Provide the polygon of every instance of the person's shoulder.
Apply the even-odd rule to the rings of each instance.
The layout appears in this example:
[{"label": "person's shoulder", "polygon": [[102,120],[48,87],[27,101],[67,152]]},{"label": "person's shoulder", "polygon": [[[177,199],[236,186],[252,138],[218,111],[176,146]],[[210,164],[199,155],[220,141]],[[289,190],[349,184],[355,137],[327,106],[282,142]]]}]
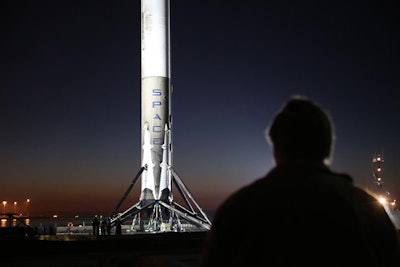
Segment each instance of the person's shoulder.
[{"label": "person's shoulder", "polygon": [[254,182],[246,185],[238,189],[228,196],[226,200],[224,201],[223,205],[227,205],[234,204],[234,202],[240,202],[245,201],[246,198],[247,200],[248,195],[251,194],[251,191],[254,190],[254,185],[257,181]]},{"label": "person's shoulder", "polygon": [[375,207],[376,206],[380,208],[382,207],[382,205],[379,201],[378,197],[376,196],[371,192],[369,192],[359,187],[355,186],[354,185],[353,194],[354,198],[358,200],[357,203],[361,204],[366,205],[366,204],[371,205]]},{"label": "person's shoulder", "polygon": [[311,177],[315,180],[313,181],[319,184],[323,187],[335,189],[339,188],[343,189],[348,188],[347,190],[349,190],[349,188],[355,188],[352,176],[346,173],[333,170],[327,166],[323,166],[323,167],[318,168],[313,171]]},{"label": "person's shoulder", "polygon": [[332,170],[328,168],[328,173],[329,173],[334,176],[335,176],[336,180],[337,178],[341,179],[341,181],[348,183],[353,184],[353,180],[354,181],[352,176],[347,173],[341,172],[337,172]]},{"label": "person's shoulder", "polygon": [[241,187],[229,195],[222,203],[217,210],[217,213],[222,214],[222,212],[225,216],[229,216],[230,213],[235,214],[242,208],[240,207],[246,207],[250,205],[255,197],[258,193],[262,189],[260,185],[265,177],[259,178],[252,182],[248,184]]}]

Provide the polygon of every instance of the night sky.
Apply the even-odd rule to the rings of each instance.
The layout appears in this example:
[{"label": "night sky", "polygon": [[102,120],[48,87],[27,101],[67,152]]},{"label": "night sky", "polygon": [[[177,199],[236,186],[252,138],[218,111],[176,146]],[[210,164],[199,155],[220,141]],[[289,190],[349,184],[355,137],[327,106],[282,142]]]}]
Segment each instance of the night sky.
[{"label": "night sky", "polygon": [[[332,168],[353,175],[355,184],[363,188],[373,188],[372,157],[377,153],[384,153],[383,173],[384,187],[394,198],[400,197],[400,68],[399,7],[396,1],[291,1],[171,0],[171,53],[174,168],[204,210],[214,210],[230,193],[264,175],[274,164],[264,132],[273,117],[291,95],[302,94],[315,101],[328,111],[335,124],[336,144]],[[16,200],[18,211],[25,212],[24,200],[31,198],[30,211],[34,215],[97,213],[108,213],[112,211],[141,167],[141,143],[140,0],[124,1],[6,1],[1,7],[0,152],[0,201],[7,200],[7,211]],[[126,208],[138,202],[138,192],[133,190],[121,208]]]}]

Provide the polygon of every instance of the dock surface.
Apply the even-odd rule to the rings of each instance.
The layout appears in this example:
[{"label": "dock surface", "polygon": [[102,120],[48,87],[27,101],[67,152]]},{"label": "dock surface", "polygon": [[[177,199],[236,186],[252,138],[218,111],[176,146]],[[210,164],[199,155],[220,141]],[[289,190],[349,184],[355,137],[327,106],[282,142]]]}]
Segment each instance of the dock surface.
[{"label": "dock surface", "polygon": [[116,236],[70,235],[42,236],[32,240],[2,240],[2,253],[4,266],[31,266],[84,267],[111,266],[168,266],[185,267],[196,266],[206,232],[165,232],[161,233],[146,233]]}]

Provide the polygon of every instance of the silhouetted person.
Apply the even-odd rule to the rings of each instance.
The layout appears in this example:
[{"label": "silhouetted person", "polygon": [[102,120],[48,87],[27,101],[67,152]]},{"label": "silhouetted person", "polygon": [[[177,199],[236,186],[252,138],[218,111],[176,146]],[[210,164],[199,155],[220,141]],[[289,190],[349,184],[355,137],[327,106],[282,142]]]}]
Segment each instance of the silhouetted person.
[{"label": "silhouetted person", "polygon": [[105,218],[101,215],[100,216],[100,231],[101,235],[106,235],[106,222]]},{"label": "silhouetted person", "polygon": [[219,208],[214,216],[211,229],[207,234],[199,266],[352,266],[394,266],[393,260],[397,247],[397,231],[382,205],[374,197],[363,190],[354,186],[350,176],[332,171],[329,166],[334,142],[333,125],[327,113],[311,101],[303,97],[292,97],[276,116],[267,130],[267,138],[272,147],[276,166],[263,177],[233,193]]},{"label": "silhouetted person", "polygon": [[122,233],[122,223],[119,217],[118,217],[115,222],[115,234],[117,235],[121,235]]},{"label": "silhouetted person", "polygon": [[99,235],[99,227],[100,223],[99,219],[97,215],[94,215],[93,220],[92,218],[92,223],[93,235]]},{"label": "silhouetted person", "polygon": [[106,229],[107,235],[111,235],[111,227],[112,229],[111,219],[109,216],[106,221]]}]

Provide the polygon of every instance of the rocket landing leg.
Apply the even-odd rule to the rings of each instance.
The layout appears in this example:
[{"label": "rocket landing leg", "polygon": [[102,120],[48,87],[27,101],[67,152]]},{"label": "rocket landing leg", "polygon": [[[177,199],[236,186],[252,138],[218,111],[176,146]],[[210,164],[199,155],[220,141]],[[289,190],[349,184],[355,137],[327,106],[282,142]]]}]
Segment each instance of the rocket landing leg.
[{"label": "rocket landing leg", "polygon": [[[140,201],[133,205],[125,211],[116,213],[116,212],[129,191],[127,191],[122,199],[114,210],[114,212],[111,216],[111,223],[113,224],[117,220],[118,216],[123,223],[128,220],[132,220],[131,228],[133,232],[180,232],[203,231],[211,230],[211,222],[207,216],[202,210],[186,186],[174,170],[170,168],[173,183],[176,186],[184,201],[182,205],[174,201],[169,201],[169,198],[165,198],[155,199],[149,202]],[[136,183],[138,175],[137,175],[129,188],[132,188],[132,184]],[[139,177],[141,172],[139,171]]]}]

